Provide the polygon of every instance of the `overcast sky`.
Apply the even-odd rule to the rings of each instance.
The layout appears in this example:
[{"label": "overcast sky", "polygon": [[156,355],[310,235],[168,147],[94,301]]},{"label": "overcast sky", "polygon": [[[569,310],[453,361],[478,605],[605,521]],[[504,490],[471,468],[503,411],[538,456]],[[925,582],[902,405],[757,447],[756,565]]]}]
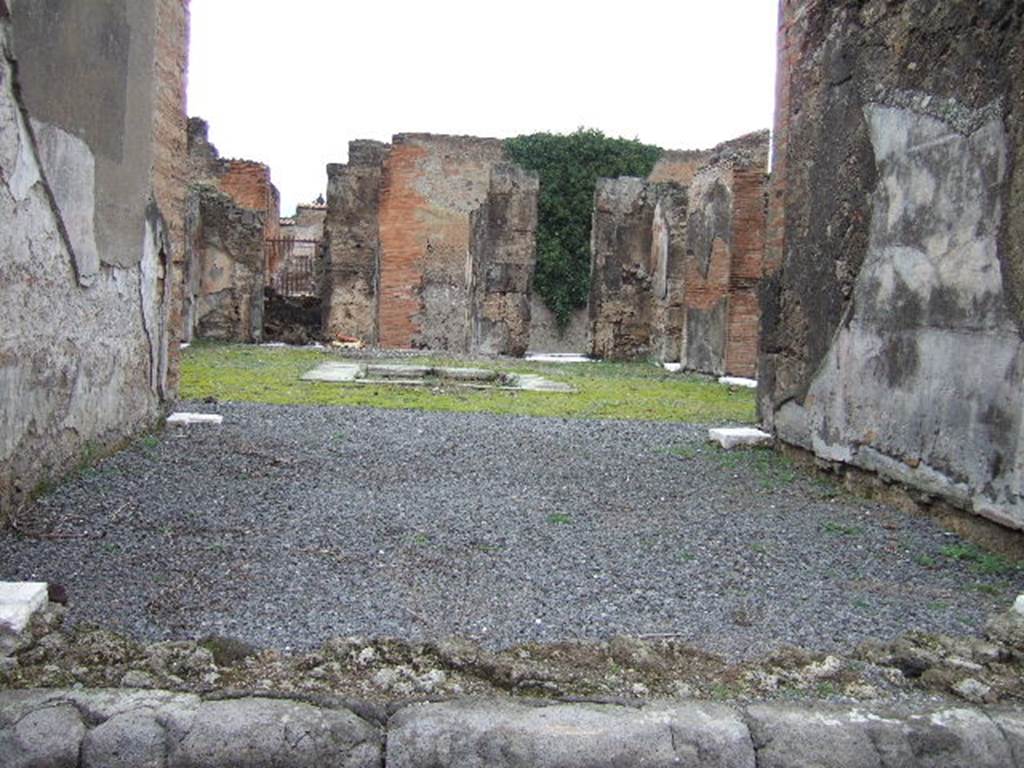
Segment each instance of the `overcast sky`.
[{"label": "overcast sky", "polygon": [[753,130],[772,127],[777,0],[635,0],[611,3],[569,0],[518,0],[506,3],[454,0],[351,2],[335,0],[193,0],[188,100],[189,114],[209,120],[211,138],[224,157],[242,157],[268,163],[281,194],[283,216],[325,191],[327,162],[347,162],[347,142],[360,137],[387,141],[396,132],[425,132],[504,137],[543,131],[566,133],[582,126],[671,148],[704,148]]}]

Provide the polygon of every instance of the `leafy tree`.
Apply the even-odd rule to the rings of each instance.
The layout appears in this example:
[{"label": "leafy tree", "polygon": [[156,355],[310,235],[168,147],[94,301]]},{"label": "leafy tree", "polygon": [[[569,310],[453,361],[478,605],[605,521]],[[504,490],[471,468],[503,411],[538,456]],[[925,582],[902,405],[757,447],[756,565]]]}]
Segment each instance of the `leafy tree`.
[{"label": "leafy tree", "polygon": [[597,178],[625,176],[647,177],[662,153],[661,148],[634,140],[607,137],[599,130],[581,128],[568,135],[544,133],[520,136],[506,140],[505,145],[510,159],[525,168],[538,172],[540,179],[538,210],[537,259],[534,288],[557,317],[559,325],[564,328],[573,310],[586,306],[589,290],[591,217]]}]

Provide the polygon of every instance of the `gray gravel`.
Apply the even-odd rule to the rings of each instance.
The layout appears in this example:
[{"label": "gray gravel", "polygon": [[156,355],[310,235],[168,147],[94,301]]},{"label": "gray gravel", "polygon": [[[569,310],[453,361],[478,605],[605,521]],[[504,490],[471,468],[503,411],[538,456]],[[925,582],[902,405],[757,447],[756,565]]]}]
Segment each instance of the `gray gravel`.
[{"label": "gray gravel", "polygon": [[755,655],[786,642],[817,650],[848,649],[866,637],[889,639],[910,628],[958,634],[976,632],[988,613],[1006,606],[1017,586],[1007,574],[981,574],[941,553],[959,540],[929,520],[846,495],[804,471],[770,461],[763,453],[725,454],[704,444],[705,428],[680,424],[547,419],[343,408],[185,403],[182,409],[223,413],[226,424],[167,430],[106,460],[52,492],[17,522],[32,535],[0,532],[2,577],[63,583],[70,597],[69,621],[97,623],[149,639],[194,638],[214,632],[277,648],[307,648],[338,635],[392,636],[415,640],[461,635],[497,648],[523,642],[666,633],[733,658]]}]

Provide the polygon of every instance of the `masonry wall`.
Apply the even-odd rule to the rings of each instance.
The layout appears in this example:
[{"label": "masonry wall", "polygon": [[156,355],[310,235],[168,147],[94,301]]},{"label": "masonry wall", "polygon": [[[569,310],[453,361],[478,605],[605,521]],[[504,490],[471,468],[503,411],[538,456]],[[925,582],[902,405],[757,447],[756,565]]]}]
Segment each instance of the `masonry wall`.
[{"label": "masonry wall", "polygon": [[380,254],[379,209],[384,164],[390,145],[371,141],[354,141],[349,144],[349,163],[328,165],[327,210],[324,225],[327,253],[325,272],[323,312],[324,335],[331,339],[340,336],[355,337],[370,345],[378,343],[377,307]]},{"label": "masonry wall", "polygon": [[539,190],[539,176],[509,163],[492,167],[488,193],[482,205],[470,215],[471,240],[466,271],[469,276],[467,292],[467,349],[472,352],[521,356],[526,352],[530,339],[532,282],[536,258],[537,201]]},{"label": "masonry wall", "polygon": [[218,150],[208,139],[208,126],[202,119],[193,117],[188,120],[188,192],[185,234],[186,253],[182,281],[183,289],[182,338],[188,342],[195,336],[229,341],[250,342],[262,340],[263,288],[268,270],[281,270],[282,250],[265,247],[266,240],[280,237],[279,193],[270,180],[270,169],[264,164],[252,161],[220,158]]},{"label": "masonry wall", "polygon": [[0,517],[7,515],[39,482],[68,470],[85,453],[112,447],[156,422],[175,382],[170,319],[174,313],[174,265],[180,263],[184,127],[183,92],[188,4],[179,0],[102,0],[99,4],[54,0],[47,3],[0,3],[0,217],[0,471]]},{"label": "masonry wall", "polygon": [[[681,362],[685,369],[712,374],[755,375],[757,364],[759,309],[756,292],[763,265],[769,132],[762,130],[699,152],[671,152],[648,179],[599,180],[591,235],[593,256],[590,304],[593,355],[615,359],[635,359],[651,356],[663,362]],[[668,183],[651,182],[650,178],[670,178]]]},{"label": "masonry wall", "polygon": [[1009,526],[1024,528],[1024,458],[1022,408],[1024,400],[1024,54],[1024,7],[1010,0],[979,4],[971,0],[876,2],[785,0],[780,5],[778,101],[768,237],[768,275],[761,298],[763,318],[759,404],[763,420],[783,439],[829,459],[867,469]]},{"label": "masonry wall", "polygon": [[684,320],[681,338],[680,361],[686,369],[717,375],[755,376],[757,367],[759,312],[757,289],[763,267],[769,133],[764,131],[723,143],[709,152],[706,164],[694,174],[688,188],[690,206],[685,248],[681,252],[682,259]]},{"label": "masonry wall", "polygon": [[596,186],[591,238],[592,265],[589,309],[592,326],[592,354],[596,357],[612,359],[632,359],[648,356],[652,348],[653,282],[656,265],[652,246],[654,216],[658,201],[658,187],[638,178],[625,177],[614,179],[599,179]]},{"label": "masonry wall", "polygon": [[466,255],[470,247],[470,214],[483,203],[489,189],[491,168],[505,159],[501,140],[424,134],[402,134],[395,136],[384,163],[379,207],[380,268],[379,343],[387,347],[414,347],[464,351],[468,332]]}]

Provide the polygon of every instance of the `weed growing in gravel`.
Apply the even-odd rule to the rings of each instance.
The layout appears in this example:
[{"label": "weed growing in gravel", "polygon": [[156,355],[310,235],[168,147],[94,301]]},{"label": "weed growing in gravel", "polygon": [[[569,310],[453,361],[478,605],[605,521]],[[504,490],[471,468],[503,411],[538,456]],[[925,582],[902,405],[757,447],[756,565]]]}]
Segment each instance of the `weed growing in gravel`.
[{"label": "weed growing in gravel", "polygon": [[686,550],[683,550],[678,553],[678,559],[683,562],[690,562],[696,559],[696,556],[692,553]]},{"label": "weed growing in gravel", "polygon": [[571,524],[571,516],[565,513],[552,513],[547,517],[548,522],[552,524],[560,525]]},{"label": "weed growing in gravel", "polygon": [[972,570],[979,573],[989,575],[1007,575],[1024,569],[1024,563],[1014,563],[1000,554],[985,552],[970,544],[962,543],[945,546],[940,551],[943,556],[955,561],[969,563]]},{"label": "weed growing in gravel", "polygon": [[753,474],[764,490],[776,490],[794,483],[798,476],[793,462],[786,456],[770,448],[750,448],[727,451],[723,450],[712,451],[710,455],[719,466],[729,470],[738,470],[746,474]]},{"label": "weed growing in gravel", "polygon": [[855,536],[863,533],[863,529],[860,526],[843,524],[832,520],[828,520],[822,523],[821,529],[825,532],[837,535],[848,536]]},{"label": "weed growing in gravel", "polygon": [[983,594],[991,596],[1000,596],[1004,590],[992,584],[979,583],[972,585],[973,589]]},{"label": "weed growing in gravel", "polygon": [[337,354],[319,350],[198,342],[182,352],[181,399],[216,398],[223,401],[242,401],[278,404],[339,405],[463,412],[479,412],[572,418],[656,420],[701,423],[752,423],[755,418],[754,394],[746,388],[733,390],[707,378],[670,373],[661,368],[641,363],[613,363],[547,364],[508,360],[454,361],[436,357],[403,358],[402,363],[440,365],[478,365],[504,372],[534,373],[573,385],[576,394],[389,386],[372,387],[300,381],[300,376],[325,360],[338,359]]},{"label": "weed growing in gravel", "polygon": [[750,549],[754,552],[758,554],[767,554],[767,548],[764,544],[757,542],[750,544]]},{"label": "weed growing in gravel", "polygon": [[938,565],[938,561],[933,557],[927,554],[923,554],[914,557],[914,562],[918,565],[925,568],[934,568]]},{"label": "weed growing in gravel", "polygon": [[156,449],[159,445],[159,439],[156,435],[150,434],[143,437],[141,441],[142,447],[147,450],[151,450]]}]

